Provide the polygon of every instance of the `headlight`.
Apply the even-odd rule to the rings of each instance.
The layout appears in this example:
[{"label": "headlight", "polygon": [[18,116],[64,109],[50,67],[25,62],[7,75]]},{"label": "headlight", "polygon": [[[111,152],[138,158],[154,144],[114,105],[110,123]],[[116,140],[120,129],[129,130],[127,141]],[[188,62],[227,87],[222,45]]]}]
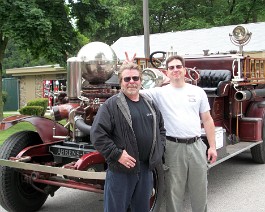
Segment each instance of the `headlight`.
[{"label": "headlight", "polygon": [[230,33],[230,38],[231,40],[234,44],[245,45],[250,39],[252,33],[249,32],[245,27],[241,26],[236,26],[233,30],[231,35]]},{"label": "headlight", "polygon": [[152,68],[148,68],[143,70],[142,85],[143,88],[146,89],[162,86],[163,83],[165,78],[166,78],[165,74],[164,74],[160,71],[157,69]]}]

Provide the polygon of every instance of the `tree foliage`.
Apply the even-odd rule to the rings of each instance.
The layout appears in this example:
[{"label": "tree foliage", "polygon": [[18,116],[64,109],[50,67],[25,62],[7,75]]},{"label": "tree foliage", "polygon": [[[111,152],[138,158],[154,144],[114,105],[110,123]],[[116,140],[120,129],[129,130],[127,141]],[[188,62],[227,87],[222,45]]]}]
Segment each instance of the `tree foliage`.
[{"label": "tree foliage", "polygon": [[[264,0],[194,0],[190,1],[182,0],[149,0],[149,11],[150,33],[159,33],[171,31],[205,28],[220,26],[248,23],[254,22],[265,21],[265,11],[263,10]],[[76,17],[78,29],[92,40],[99,40],[111,44],[121,37],[126,36],[140,35],[144,33],[143,24],[143,1],[137,0],[98,0],[93,3],[90,1],[80,1],[75,5],[73,1],[72,2],[74,10],[72,12],[72,16]],[[96,3],[98,6],[97,15],[91,15],[90,13],[92,9],[93,11]],[[104,20],[98,17],[104,17]]]},{"label": "tree foliage", "polygon": [[[2,91],[2,77],[3,71],[2,66],[5,52],[8,42],[12,39],[19,48],[29,52],[35,59],[41,56],[45,57],[48,61],[65,64],[68,55],[73,53],[75,48],[73,47],[77,46],[76,32],[72,26],[68,14],[68,10],[65,4],[64,0],[56,0],[52,1],[48,0],[2,0],[0,6],[0,84],[0,88]],[[2,92],[0,92],[0,120],[3,115]]]},{"label": "tree foliage", "polygon": [[[37,57],[39,58],[34,58],[31,54],[27,49],[21,49],[17,46],[15,41],[11,39],[10,39],[7,45],[5,52],[3,63],[3,69],[18,68],[23,67],[27,67],[43,65],[47,65],[52,64],[52,63],[42,56]],[[5,76],[5,75],[3,72],[3,76]]]}]

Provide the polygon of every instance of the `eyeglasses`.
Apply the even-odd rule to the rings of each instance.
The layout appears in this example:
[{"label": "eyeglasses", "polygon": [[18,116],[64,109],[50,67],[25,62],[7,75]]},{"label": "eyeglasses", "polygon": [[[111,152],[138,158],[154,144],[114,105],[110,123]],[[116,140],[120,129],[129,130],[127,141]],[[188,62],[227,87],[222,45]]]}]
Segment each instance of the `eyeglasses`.
[{"label": "eyeglasses", "polygon": [[132,78],[134,80],[132,81],[137,81],[141,78],[138,76],[135,76],[131,77],[125,77],[123,78],[124,82],[130,82]]},{"label": "eyeglasses", "polygon": [[174,66],[169,66],[168,69],[172,71],[173,70],[175,69],[173,68],[179,69],[183,68],[183,65],[178,65]]}]

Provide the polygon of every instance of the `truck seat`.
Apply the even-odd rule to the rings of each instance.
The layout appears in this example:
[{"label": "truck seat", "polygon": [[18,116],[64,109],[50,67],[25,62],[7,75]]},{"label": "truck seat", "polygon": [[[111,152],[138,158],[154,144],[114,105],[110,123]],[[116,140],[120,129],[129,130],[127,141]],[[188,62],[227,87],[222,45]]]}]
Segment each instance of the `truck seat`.
[{"label": "truck seat", "polygon": [[224,96],[228,95],[228,91],[229,89],[228,84],[230,83],[231,77],[231,71],[227,70],[198,70],[200,74],[200,78],[197,85],[203,88],[207,95],[210,96]]}]

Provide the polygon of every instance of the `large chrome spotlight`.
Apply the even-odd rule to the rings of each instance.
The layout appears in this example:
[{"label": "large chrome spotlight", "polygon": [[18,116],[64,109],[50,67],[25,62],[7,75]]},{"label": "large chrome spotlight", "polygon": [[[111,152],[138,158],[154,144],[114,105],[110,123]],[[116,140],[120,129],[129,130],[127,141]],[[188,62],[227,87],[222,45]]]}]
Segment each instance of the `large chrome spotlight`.
[{"label": "large chrome spotlight", "polygon": [[153,87],[158,87],[162,86],[162,85],[166,80],[167,76],[157,69],[151,68],[147,68],[143,70],[142,88],[144,89],[155,88]]},{"label": "large chrome spotlight", "polygon": [[252,33],[248,31],[245,27],[238,25],[240,26],[237,26],[233,29],[232,34],[229,34],[230,38],[231,41],[234,45],[239,46],[239,51],[241,55],[243,52],[243,46],[247,44],[250,41]]}]

